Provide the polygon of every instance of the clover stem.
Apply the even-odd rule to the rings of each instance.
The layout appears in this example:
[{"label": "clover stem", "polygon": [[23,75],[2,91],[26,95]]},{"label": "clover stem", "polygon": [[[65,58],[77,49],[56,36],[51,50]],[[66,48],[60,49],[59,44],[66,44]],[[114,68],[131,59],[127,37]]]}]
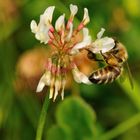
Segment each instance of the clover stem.
[{"label": "clover stem", "polygon": [[38,125],[36,135],[36,140],[42,140],[43,131],[46,119],[47,111],[48,111],[49,101],[49,96],[48,98],[49,94],[47,94],[45,98],[45,101],[44,101],[40,116],[38,123]]}]

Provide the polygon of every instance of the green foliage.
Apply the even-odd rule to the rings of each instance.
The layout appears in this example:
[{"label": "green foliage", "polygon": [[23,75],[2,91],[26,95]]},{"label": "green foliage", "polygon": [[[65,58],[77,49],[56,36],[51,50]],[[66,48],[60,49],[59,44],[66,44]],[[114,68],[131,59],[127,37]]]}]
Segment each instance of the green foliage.
[{"label": "green foliage", "polygon": [[62,137],[65,140],[78,140],[76,139],[85,140],[91,140],[95,138],[96,129],[95,128],[95,113],[94,113],[92,108],[81,99],[78,97],[70,97],[66,99],[61,103],[60,104],[57,109],[56,114],[57,125],[52,127],[49,131],[48,134],[48,140],[56,140],[54,139],[61,140]]}]

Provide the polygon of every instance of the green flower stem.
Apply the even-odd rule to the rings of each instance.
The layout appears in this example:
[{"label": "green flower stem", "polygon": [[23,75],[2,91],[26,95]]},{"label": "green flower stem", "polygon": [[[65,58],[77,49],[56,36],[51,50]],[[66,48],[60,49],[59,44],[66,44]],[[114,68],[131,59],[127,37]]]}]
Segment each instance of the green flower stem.
[{"label": "green flower stem", "polygon": [[42,140],[43,131],[45,123],[47,112],[49,104],[49,96],[48,98],[49,94],[47,94],[45,98],[45,101],[44,101],[40,116],[38,124],[36,136],[36,140]]},{"label": "green flower stem", "polygon": [[139,113],[135,115],[131,118],[123,122],[117,126],[113,129],[109,131],[102,135],[99,139],[102,140],[111,140],[121,134],[125,132],[131,128],[135,126],[139,123],[140,123],[140,113]]}]

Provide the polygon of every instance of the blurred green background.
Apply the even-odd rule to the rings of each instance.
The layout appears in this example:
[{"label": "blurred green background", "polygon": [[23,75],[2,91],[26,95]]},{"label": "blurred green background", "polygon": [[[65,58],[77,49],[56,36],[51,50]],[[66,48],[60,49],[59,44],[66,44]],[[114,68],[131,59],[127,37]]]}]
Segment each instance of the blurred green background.
[{"label": "blurred green background", "polygon": [[[77,4],[79,9],[76,19],[77,22],[81,20],[83,16],[83,8],[88,7],[91,21],[88,25],[92,38],[96,38],[97,31],[98,32],[102,26],[106,29],[105,35],[114,36],[118,38],[127,48],[129,56],[128,62],[134,79],[134,90],[131,89],[127,76],[123,82],[118,81],[108,85],[91,85],[93,86],[78,85],[67,88],[65,92],[65,100],[61,101],[59,98],[55,103],[51,102],[48,110],[47,119],[43,134],[43,140],[126,140],[140,140],[140,89],[139,85],[140,81],[140,12],[139,8],[140,6],[140,0],[78,0],[77,1],[71,0],[6,0],[0,0],[0,140],[34,140],[36,135],[37,124],[47,88],[40,94],[36,94],[35,91],[38,81],[43,72],[43,65],[46,58],[47,51],[34,37],[30,30],[30,23],[32,19],[39,21],[39,17],[49,5],[56,5],[54,17],[55,19],[61,13],[66,13],[66,17],[69,18],[69,4]],[[70,93],[80,93],[78,95]]]}]

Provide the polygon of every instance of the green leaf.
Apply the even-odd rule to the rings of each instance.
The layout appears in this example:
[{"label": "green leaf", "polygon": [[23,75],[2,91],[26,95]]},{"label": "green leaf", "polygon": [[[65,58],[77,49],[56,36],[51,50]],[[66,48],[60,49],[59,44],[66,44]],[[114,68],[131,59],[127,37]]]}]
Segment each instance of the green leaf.
[{"label": "green leaf", "polygon": [[56,125],[54,125],[48,132],[48,136],[47,140],[70,140],[70,135],[68,131],[65,130],[67,129],[62,129],[62,128]]},{"label": "green leaf", "polygon": [[[57,135],[61,138],[63,134],[63,138],[64,137],[66,138],[62,140],[66,140],[69,138],[72,140],[93,140],[95,137],[95,130],[94,126],[95,120],[95,114],[92,108],[81,99],[82,98],[76,97],[70,97],[61,102],[57,109],[56,114],[57,126],[54,127],[50,129],[49,134],[49,138],[52,138],[54,134],[56,135],[57,132]],[[64,136],[67,134],[68,136]],[[58,137],[57,140],[59,140]]]}]

